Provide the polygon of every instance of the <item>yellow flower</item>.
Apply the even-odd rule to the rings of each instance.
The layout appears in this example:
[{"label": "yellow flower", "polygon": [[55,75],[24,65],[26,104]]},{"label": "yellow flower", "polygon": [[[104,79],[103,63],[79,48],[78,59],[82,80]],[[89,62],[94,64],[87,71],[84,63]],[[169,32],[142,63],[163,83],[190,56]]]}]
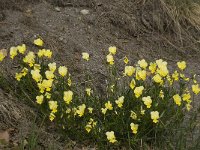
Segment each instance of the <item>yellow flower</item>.
[{"label": "yellow flower", "polygon": [[118,105],[119,109],[120,108],[123,106],[124,100],[124,96],[122,96],[118,98],[119,99],[114,102]]},{"label": "yellow flower", "polygon": [[147,76],[146,71],[147,70],[138,70],[136,73],[136,79],[139,80],[144,80],[142,81],[146,80],[146,74]]},{"label": "yellow flower", "polygon": [[40,70],[31,70],[31,74],[33,79],[37,82],[41,81],[42,79],[42,77],[40,73]]},{"label": "yellow flower", "polygon": [[23,76],[23,74],[21,73],[16,73],[15,75],[15,79],[18,81],[20,81]]},{"label": "yellow flower", "polygon": [[112,104],[109,100],[106,104],[105,102],[105,108],[109,110],[113,110]]},{"label": "yellow flower", "polygon": [[131,89],[135,89],[134,88],[136,85],[135,79],[133,78],[130,83],[130,85],[129,85]]},{"label": "yellow flower", "polygon": [[52,51],[48,49],[49,50],[45,50],[44,55],[45,57],[50,58],[52,57]]},{"label": "yellow flower", "polygon": [[174,101],[179,107],[181,105],[181,101],[182,101],[181,97],[177,94],[173,96]]},{"label": "yellow flower", "polygon": [[150,115],[151,113],[151,118],[155,124],[156,122],[157,124],[159,117],[159,112],[157,111],[151,111]]},{"label": "yellow flower", "polygon": [[67,108],[66,112],[68,115],[71,111],[71,109],[69,108]]},{"label": "yellow flower", "polygon": [[17,47],[11,47],[10,50],[10,55],[11,59],[14,59],[15,55],[16,57],[18,53],[17,54],[18,50]]},{"label": "yellow flower", "polygon": [[90,130],[91,132],[92,126],[91,124],[87,124],[85,127],[86,130],[89,134]]},{"label": "yellow flower", "polygon": [[78,108],[76,112],[79,116],[80,117],[82,117],[84,114],[86,107],[86,106],[87,105],[83,104],[79,106],[78,107]]},{"label": "yellow flower", "polygon": [[123,62],[124,61],[125,64],[128,64],[129,60],[125,55]]},{"label": "yellow flower", "polygon": [[145,110],[141,107],[143,106],[141,106],[140,114],[143,115],[145,114]]},{"label": "yellow flower", "polygon": [[23,59],[24,63],[30,64],[29,65],[31,68],[35,62],[35,56],[34,52],[30,51]]},{"label": "yellow flower", "polygon": [[55,119],[55,115],[52,111],[49,116],[50,121],[53,121]]},{"label": "yellow flower", "polygon": [[92,95],[91,94],[91,88],[86,88],[86,90],[85,90],[88,96]]},{"label": "yellow flower", "polygon": [[45,74],[47,79],[49,80],[54,78],[54,73],[51,71],[46,71]]},{"label": "yellow flower", "polygon": [[144,87],[142,86],[138,86],[140,87],[136,87],[134,91],[136,98],[139,98],[141,96],[144,89]]},{"label": "yellow flower", "polygon": [[174,84],[173,83],[173,81],[170,76],[171,75],[167,75],[167,77],[166,77],[168,82],[169,82],[170,85]]},{"label": "yellow flower", "polygon": [[199,94],[200,91],[199,84],[194,84],[196,85],[192,85],[192,90],[195,94]]},{"label": "yellow flower", "polygon": [[135,68],[132,66],[125,66],[125,70],[124,75],[132,76],[135,71]]},{"label": "yellow flower", "polygon": [[163,99],[164,97],[164,92],[161,90],[159,94],[159,97]]},{"label": "yellow flower", "polygon": [[41,68],[40,64],[34,64],[34,70],[40,70]]},{"label": "yellow flower", "polygon": [[137,114],[133,111],[131,111],[131,113],[130,117],[134,120],[138,119],[137,118]]},{"label": "yellow flower", "polygon": [[28,72],[28,69],[24,67],[21,72],[23,76],[26,76]]},{"label": "yellow flower", "polygon": [[186,104],[186,108],[189,112],[192,108],[191,104]]},{"label": "yellow flower", "polygon": [[167,76],[169,72],[167,68],[168,67],[163,67],[158,69],[157,68],[157,73],[161,75],[163,77]]},{"label": "yellow flower", "polygon": [[89,107],[88,109],[89,113],[92,113],[93,112],[93,108]]},{"label": "yellow flower", "polygon": [[180,61],[182,62],[177,62],[177,65],[179,69],[184,70],[186,67],[186,62],[184,61]]},{"label": "yellow flower", "polygon": [[65,76],[66,76],[68,70],[67,67],[63,66],[60,66],[58,69],[59,74],[64,77]]},{"label": "yellow flower", "polygon": [[179,79],[179,73],[176,71],[172,74],[172,78],[176,81],[180,80]]},{"label": "yellow flower", "polygon": [[146,69],[146,68],[148,65],[148,63],[144,60],[146,59],[141,59],[143,60],[139,60],[138,63],[141,68]]},{"label": "yellow flower", "polygon": [[107,111],[107,108],[101,108],[102,113],[105,115]]},{"label": "yellow flower", "polygon": [[160,60],[156,60],[156,63],[157,65],[160,69],[167,66],[167,62],[162,60],[163,59],[158,59]]},{"label": "yellow flower", "polygon": [[158,64],[154,63],[151,62],[149,66],[149,70],[150,70],[152,74],[155,73],[157,65]]},{"label": "yellow flower", "polygon": [[43,46],[44,42],[39,38],[35,40],[34,39],[34,44],[38,46]]},{"label": "yellow flower", "polygon": [[161,76],[158,74],[156,74],[153,78],[153,79],[156,83],[163,84],[163,80]]},{"label": "yellow flower", "polygon": [[109,51],[111,55],[112,54],[115,55],[116,53],[116,49],[118,49],[114,46],[110,46],[112,47],[109,47]]},{"label": "yellow flower", "polygon": [[137,134],[138,129],[139,125],[137,124],[131,123],[130,125],[131,127],[131,131],[132,129],[133,134]]},{"label": "yellow flower", "polygon": [[64,97],[63,98],[67,105],[68,104],[72,101],[73,96],[73,92],[71,91],[64,91]]},{"label": "yellow flower", "polygon": [[41,104],[43,103],[44,97],[43,95],[39,95],[41,96],[36,96],[36,103]]},{"label": "yellow flower", "polygon": [[107,138],[110,143],[114,143],[117,142],[115,135],[113,131],[109,131],[111,132],[106,132],[106,134]]},{"label": "yellow flower", "polygon": [[111,65],[115,64],[114,63],[114,59],[112,54],[109,54],[105,57],[107,58],[107,62]]},{"label": "yellow flower", "polygon": [[49,107],[52,112],[55,113],[57,112],[57,108],[58,106],[57,101],[49,101]]},{"label": "yellow flower", "polygon": [[183,101],[188,101],[192,98],[191,97],[190,93],[184,93],[182,96]]},{"label": "yellow flower", "polygon": [[67,81],[68,86],[70,87],[72,85],[72,81],[70,75]]},{"label": "yellow flower", "polygon": [[150,96],[146,96],[148,97],[143,97],[142,100],[147,107],[148,108],[150,108],[152,103],[152,100]]},{"label": "yellow flower", "polygon": [[40,49],[37,54],[39,58],[43,57],[46,50],[44,49]]},{"label": "yellow flower", "polygon": [[0,62],[3,61],[3,60],[5,57],[4,53],[0,51]]},{"label": "yellow flower", "polygon": [[55,72],[56,68],[56,63],[54,61],[53,63],[49,63],[48,66],[50,71]]},{"label": "yellow flower", "polygon": [[38,88],[40,89],[40,93],[44,93],[45,89],[47,91],[50,91],[52,86],[53,80],[52,79],[48,80],[45,80],[45,79],[40,83],[38,83]]},{"label": "yellow flower", "polygon": [[82,58],[87,61],[89,60],[89,54],[85,52],[82,53]]},{"label": "yellow flower", "polygon": [[24,44],[17,46],[17,50],[18,48],[19,53],[24,54],[26,50],[26,45]]},{"label": "yellow flower", "polygon": [[49,99],[51,98],[51,93],[46,92],[45,95],[46,98]]}]

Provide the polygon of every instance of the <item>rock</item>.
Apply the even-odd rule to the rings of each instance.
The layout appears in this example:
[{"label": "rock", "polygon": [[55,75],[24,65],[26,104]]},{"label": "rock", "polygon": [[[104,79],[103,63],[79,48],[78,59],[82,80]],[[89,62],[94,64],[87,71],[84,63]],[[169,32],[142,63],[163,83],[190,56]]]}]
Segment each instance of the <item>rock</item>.
[{"label": "rock", "polygon": [[89,10],[85,9],[84,9],[79,12],[84,15],[85,15],[89,14]]}]

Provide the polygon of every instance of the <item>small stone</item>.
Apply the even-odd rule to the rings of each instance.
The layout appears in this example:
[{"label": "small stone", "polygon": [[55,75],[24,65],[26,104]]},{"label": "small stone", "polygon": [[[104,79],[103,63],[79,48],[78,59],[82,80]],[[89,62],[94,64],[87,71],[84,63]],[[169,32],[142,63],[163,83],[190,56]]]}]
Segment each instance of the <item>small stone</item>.
[{"label": "small stone", "polygon": [[85,15],[89,14],[89,10],[85,9],[84,9],[79,12],[84,15]]},{"label": "small stone", "polygon": [[59,12],[62,10],[58,7],[55,7],[55,9],[58,13]]}]

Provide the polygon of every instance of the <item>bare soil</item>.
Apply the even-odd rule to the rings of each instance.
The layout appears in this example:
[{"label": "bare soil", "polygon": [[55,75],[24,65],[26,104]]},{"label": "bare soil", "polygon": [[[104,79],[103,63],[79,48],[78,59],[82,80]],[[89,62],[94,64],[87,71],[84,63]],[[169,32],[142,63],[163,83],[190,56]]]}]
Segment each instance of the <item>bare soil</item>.
[{"label": "bare soil", "polygon": [[[130,1],[132,0],[54,0],[18,0],[0,0],[0,49],[4,48],[9,50],[9,47],[23,43],[27,44],[33,50],[32,40],[40,36],[45,42],[46,47],[52,49],[54,53],[54,59],[59,63],[67,65],[72,75],[77,77],[81,76],[82,69],[81,60],[81,53],[86,52],[90,53],[91,57],[90,65],[88,66],[95,76],[98,83],[104,83],[103,79],[106,75],[105,70],[101,64],[106,55],[109,46],[114,45],[118,48],[117,58],[120,62],[125,55],[129,57],[132,64],[143,58],[151,61],[160,58],[167,60],[171,64],[175,63],[180,60],[186,60],[189,68],[187,71],[188,73],[193,71],[200,75],[200,67],[199,63],[200,49],[200,32],[188,25],[185,30],[189,34],[181,33],[174,27],[173,23],[162,10],[159,4],[152,2],[147,2],[140,0]],[[30,112],[31,108],[16,100],[0,87],[0,115],[3,109],[2,114],[9,113],[2,117],[0,116],[0,130],[6,130],[12,127],[15,131],[11,140],[16,142],[20,131],[25,138],[29,134],[32,127],[30,118],[34,118],[30,114],[34,115],[35,112]],[[46,137],[50,137],[45,140],[41,137],[41,149],[49,149],[45,145],[44,140],[48,145],[48,140],[57,140],[58,149],[64,149],[65,145],[60,143],[52,134],[47,132],[44,129],[40,132]],[[85,9],[88,10],[88,14],[83,14],[81,11]]]}]

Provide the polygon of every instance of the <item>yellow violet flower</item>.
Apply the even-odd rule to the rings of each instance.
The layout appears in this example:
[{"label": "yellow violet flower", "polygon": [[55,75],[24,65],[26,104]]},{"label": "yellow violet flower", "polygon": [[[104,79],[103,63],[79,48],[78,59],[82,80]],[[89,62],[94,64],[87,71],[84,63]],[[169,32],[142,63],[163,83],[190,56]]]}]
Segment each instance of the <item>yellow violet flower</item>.
[{"label": "yellow violet flower", "polygon": [[172,74],[172,78],[176,81],[180,80],[179,79],[179,73],[176,71]]},{"label": "yellow violet flower", "polygon": [[57,107],[58,107],[57,101],[49,101],[49,109],[54,113],[58,112],[57,111]]},{"label": "yellow violet flower", "polygon": [[182,96],[183,101],[188,101],[192,98],[191,97],[190,93],[184,93]]},{"label": "yellow violet flower", "polygon": [[184,61],[180,61],[182,62],[177,62],[177,65],[180,70],[184,70],[186,67],[186,62]]},{"label": "yellow violet flower", "polygon": [[136,85],[135,79],[133,78],[130,83],[130,85],[129,85],[131,89],[135,89],[134,88]]},{"label": "yellow violet flower", "polygon": [[131,127],[131,131],[132,129],[133,134],[137,134],[138,129],[139,125],[137,124],[131,123],[130,125]]},{"label": "yellow violet flower", "polygon": [[90,96],[92,91],[91,92],[91,88],[86,88],[85,90],[88,96]]},{"label": "yellow violet flower", "polygon": [[40,49],[37,54],[39,58],[43,57],[46,50],[44,49]]},{"label": "yellow violet flower", "polygon": [[85,127],[86,130],[89,134],[90,130],[91,132],[92,126],[91,124],[87,124]]},{"label": "yellow violet flower", "polygon": [[194,84],[196,85],[192,85],[192,90],[196,95],[199,94],[200,91],[199,84]]},{"label": "yellow violet flower", "polygon": [[47,92],[46,91],[45,96],[48,100],[49,99],[51,98],[51,93]]},{"label": "yellow violet flower", "polygon": [[115,135],[113,131],[109,131],[111,132],[106,132],[106,134],[107,138],[110,143],[114,143],[117,142]]},{"label": "yellow violet flower", "polygon": [[87,61],[89,60],[89,54],[85,52],[82,53],[82,58]]},{"label": "yellow violet flower", "polygon": [[89,107],[88,109],[89,113],[93,113],[93,108]]},{"label": "yellow violet flower", "polygon": [[24,44],[17,46],[17,50],[18,48],[19,53],[24,54],[26,50],[26,45]]},{"label": "yellow violet flower", "polygon": [[188,112],[189,111],[192,109],[192,105],[190,104],[186,104],[186,108]]},{"label": "yellow violet flower", "polygon": [[60,66],[58,69],[59,74],[64,77],[65,76],[66,76],[68,70],[67,67],[63,66]]},{"label": "yellow violet flower", "polygon": [[157,66],[157,65],[158,64],[154,63],[151,62],[149,66],[149,70],[150,70],[152,74],[155,73]]},{"label": "yellow violet flower", "polygon": [[36,96],[36,103],[41,104],[43,103],[44,97],[43,95],[39,95],[41,96]]},{"label": "yellow violet flower", "polygon": [[86,106],[87,105],[83,104],[77,107],[79,108],[76,110],[76,113],[80,116],[78,117],[82,117],[84,114],[86,107]]},{"label": "yellow violet flower", "polygon": [[48,49],[49,50],[45,50],[44,55],[45,57],[50,58],[52,57],[52,51]]},{"label": "yellow violet flower", "polygon": [[18,53],[18,51],[17,47],[11,47],[10,50],[10,58],[13,59],[14,59],[15,55],[16,57]]},{"label": "yellow violet flower", "polygon": [[40,70],[31,70],[31,74],[33,79],[37,82],[41,81],[42,79],[42,77],[40,73]]},{"label": "yellow violet flower", "polygon": [[38,38],[39,39],[34,40],[34,44],[38,46],[43,46],[44,42],[43,43],[42,39]]},{"label": "yellow violet flower", "polygon": [[106,104],[105,102],[105,108],[109,110],[113,110],[112,104],[109,100]]},{"label": "yellow violet flower", "polygon": [[112,54],[115,55],[116,53],[116,49],[118,49],[114,46],[110,46],[112,47],[109,47],[109,51],[111,55]]},{"label": "yellow violet flower", "polygon": [[105,115],[107,111],[107,108],[101,108],[102,113]]},{"label": "yellow violet flower", "polygon": [[125,70],[124,75],[132,76],[135,71],[135,68],[132,66],[125,66]]},{"label": "yellow violet flower", "polygon": [[124,100],[124,96],[122,96],[118,98],[119,99],[114,102],[118,105],[119,109],[120,108],[123,106]]},{"label": "yellow violet flower", "polygon": [[148,64],[145,59],[141,59],[143,60],[139,60],[138,63],[141,68],[146,69],[146,68],[148,65]]},{"label": "yellow violet flower", "polygon": [[109,54],[105,57],[107,58],[107,62],[111,65],[115,64],[114,63],[114,59],[112,54]]},{"label": "yellow violet flower", "polygon": [[47,79],[49,80],[54,78],[54,73],[51,71],[46,71],[45,74]]},{"label": "yellow violet flower", "polygon": [[151,118],[155,124],[156,122],[157,124],[159,117],[159,112],[157,111],[151,111],[150,115],[151,113]]},{"label": "yellow violet flower", "polygon": [[4,53],[2,52],[0,52],[0,62],[3,61],[3,60],[5,57]]},{"label": "yellow violet flower", "polygon": [[168,67],[165,67],[157,69],[157,73],[161,75],[162,77],[166,77],[167,76],[169,72],[167,68]]},{"label": "yellow violet flower", "polygon": [[56,63],[54,61],[53,63],[49,63],[48,66],[50,71],[55,72],[56,68]]},{"label": "yellow violet flower", "polygon": [[55,119],[55,115],[52,111],[49,116],[50,121],[53,121]]},{"label": "yellow violet flower", "polygon": [[128,64],[129,60],[125,55],[123,62],[124,61],[125,64]]},{"label": "yellow violet flower", "polygon": [[159,97],[163,99],[164,97],[164,92],[161,90],[159,94]]},{"label": "yellow violet flower", "polygon": [[136,74],[136,79],[139,80],[144,80],[142,81],[146,80],[146,74],[147,76],[146,70],[138,70]]},{"label": "yellow violet flower", "polygon": [[23,76],[23,74],[21,73],[16,73],[15,75],[15,79],[18,81],[20,81]]},{"label": "yellow violet flower", "polygon": [[138,119],[137,118],[137,114],[133,111],[131,111],[130,117],[134,120]]},{"label": "yellow violet flower", "polygon": [[64,95],[63,98],[67,105],[68,104],[72,101],[73,96],[73,92],[69,90],[70,91],[64,91]]},{"label": "yellow violet flower", "polygon": [[30,64],[29,65],[31,68],[35,62],[35,56],[34,52],[31,51],[29,52],[28,53],[23,59],[24,63]]},{"label": "yellow violet flower", "polygon": [[152,103],[152,100],[150,96],[146,96],[148,97],[143,97],[142,100],[147,107],[148,108],[150,108]]},{"label": "yellow violet flower", "polygon": [[163,80],[161,76],[158,74],[156,74],[153,78],[154,82],[155,82],[159,84],[163,84]]},{"label": "yellow violet flower", "polygon": [[144,88],[143,86],[138,86],[140,87],[136,87],[134,91],[136,98],[138,98],[142,95]]},{"label": "yellow violet flower", "polygon": [[181,97],[177,94],[173,96],[174,101],[179,107],[181,105],[181,101],[182,101]]}]

